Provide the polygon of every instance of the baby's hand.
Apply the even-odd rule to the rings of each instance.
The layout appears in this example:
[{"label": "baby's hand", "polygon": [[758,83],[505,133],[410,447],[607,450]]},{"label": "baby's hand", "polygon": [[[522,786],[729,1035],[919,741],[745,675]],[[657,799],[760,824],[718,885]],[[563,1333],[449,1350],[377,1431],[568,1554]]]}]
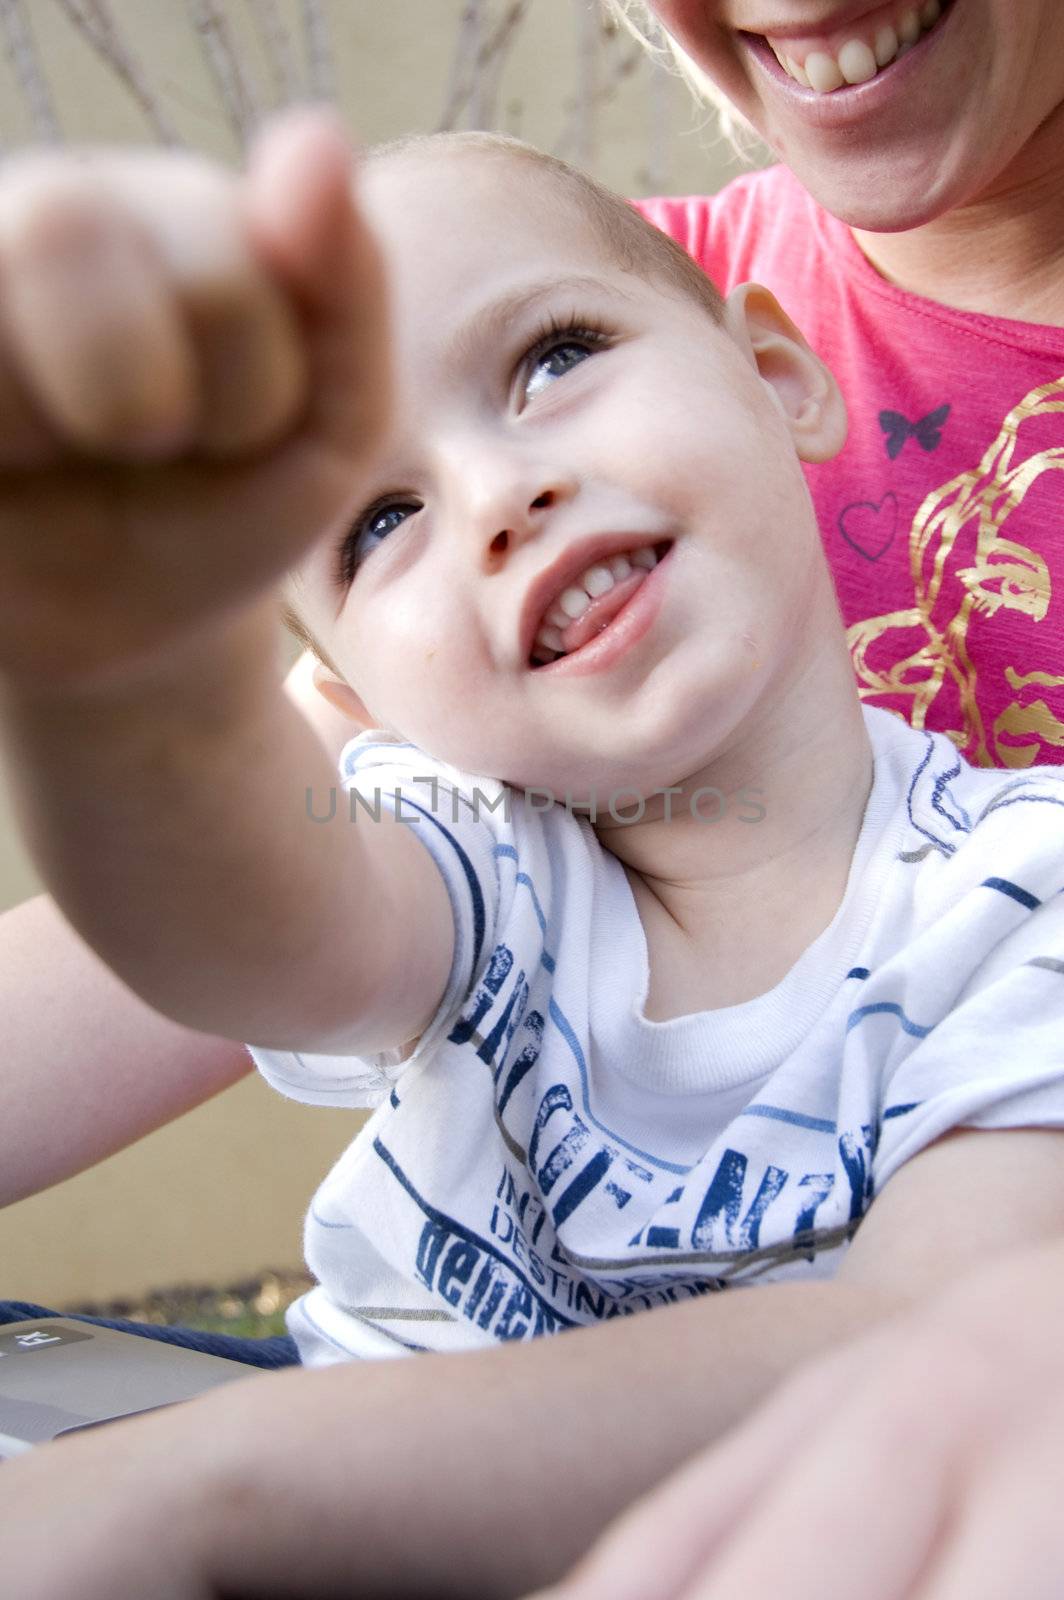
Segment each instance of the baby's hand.
[{"label": "baby's hand", "polygon": [[164,657],[213,621],[262,595],[317,537],[341,523],[349,504],[353,468],[377,428],[388,393],[380,261],[351,200],[351,152],[335,120],[322,111],[289,114],[260,141],[244,178],[179,153],[21,154],[0,167],[0,674],[38,689],[108,682]]}]

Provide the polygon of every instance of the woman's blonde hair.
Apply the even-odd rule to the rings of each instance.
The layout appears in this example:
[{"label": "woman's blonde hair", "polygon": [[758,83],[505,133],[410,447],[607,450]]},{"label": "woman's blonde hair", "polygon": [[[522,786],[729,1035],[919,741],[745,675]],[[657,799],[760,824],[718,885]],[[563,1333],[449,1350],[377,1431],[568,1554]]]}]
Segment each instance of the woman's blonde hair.
[{"label": "woman's blonde hair", "polygon": [[699,102],[715,111],[722,133],[740,154],[746,154],[756,137],[724,94],[672,37],[656,18],[644,0],[601,0],[606,14],[620,24],[652,54],[659,58],[667,58]]}]

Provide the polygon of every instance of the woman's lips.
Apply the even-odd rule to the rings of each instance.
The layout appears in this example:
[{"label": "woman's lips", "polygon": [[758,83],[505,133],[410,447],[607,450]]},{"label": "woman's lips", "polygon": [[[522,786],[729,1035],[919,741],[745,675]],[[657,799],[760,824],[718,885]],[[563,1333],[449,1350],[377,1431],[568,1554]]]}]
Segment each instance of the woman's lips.
[{"label": "woman's lips", "polygon": [[962,0],[947,0],[940,20],[913,45],[868,80],[854,85],[845,85],[829,93],[819,93],[798,83],[782,66],[767,39],[760,34],[744,33],[737,37],[756,69],[771,82],[775,96],[785,101],[790,111],[821,130],[851,126],[896,102],[953,31],[951,25],[956,14],[962,10]]},{"label": "woman's lips", "polygon": [[805,26],[764,29],[760,34],[785,72],[802,86],[823,94],[867,82],[913,48],[922,36],[936,27],[950,0],[886,0],[841,21],[811,31]]}]

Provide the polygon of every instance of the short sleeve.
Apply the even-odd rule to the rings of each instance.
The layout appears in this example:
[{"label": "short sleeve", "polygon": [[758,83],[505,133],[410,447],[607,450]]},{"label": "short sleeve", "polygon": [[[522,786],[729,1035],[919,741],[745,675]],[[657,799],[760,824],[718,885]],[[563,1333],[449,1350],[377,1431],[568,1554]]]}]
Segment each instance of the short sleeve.
[{"label": "short sleeve", "polygon": [[[895,982],[890,998],[867,1008],[858,1025],[894,1033],[882,1082],[879,1141],[873,1170],[877,1190],[909,1159],[953,1129],[1064,1128],[1064,787],[1058,783],[1006,806],[974,831],[982,863],[932,939],[917,943],[909,952],[910,982]],[[936,1020],[934,995],[945,996],[941,1018]]]},{"label": "short sleeve", "polygon": [[[409,827],[433,859],[444,880],[453,915],[454,953],[446,988],[436,1013],[416,1043],[365,1057],[249,1048],[262,1075],[280,1092],[305,1103],[344,1107],[373,1107],[385,1099],[404,1072],[431,1051],[451,1029],[492,951],[499,908],[498,847],[507,828],[506,787],[494,780],[470,776],[427,758],[417,747],[376,731],[361,735],[344,749],[340,761],[341,791],[332,795],[353,827],[368,829],[400,825]],[[367,936],[372,938],[373,912],[366,917]]]}]

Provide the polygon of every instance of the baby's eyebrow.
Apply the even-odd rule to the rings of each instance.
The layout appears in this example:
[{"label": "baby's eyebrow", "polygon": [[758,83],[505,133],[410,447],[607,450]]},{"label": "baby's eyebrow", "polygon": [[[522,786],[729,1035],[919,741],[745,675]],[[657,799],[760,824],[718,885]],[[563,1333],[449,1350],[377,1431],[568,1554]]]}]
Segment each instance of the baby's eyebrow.
[{"label": "baby's eyebrow", "polygon": [[[534,310],[543,302],[568,298],[586,298],[593,295],[600,304],[607,287],[601,279],[591,275],[573,274],[562,278],[536,279],[506,292],[486,304],[478,306],[458,327],[447,342],[444,352],[445,359],[460,362],[473,356],[487,343],[491,344],[508,334],[514,321]],[[623,291],[611,285],[608,293],[620,296]]]}]

